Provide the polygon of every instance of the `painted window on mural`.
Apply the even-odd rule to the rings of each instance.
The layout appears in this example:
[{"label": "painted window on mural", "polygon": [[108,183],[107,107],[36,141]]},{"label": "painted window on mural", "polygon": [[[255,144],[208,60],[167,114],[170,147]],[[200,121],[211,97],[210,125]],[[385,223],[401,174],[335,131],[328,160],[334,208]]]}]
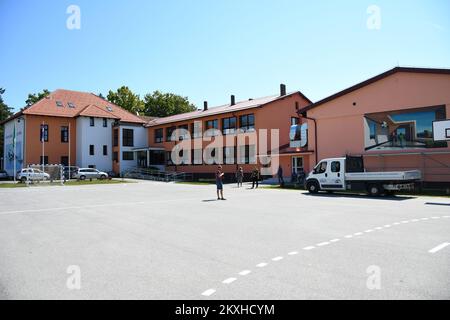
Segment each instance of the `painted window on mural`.
[{"label": "painted window on mural", "polygon": [[366,150],[385,150],[419,149],[426,148],[438,148],[448,146],[445,142],[437,142],[433,140],[433,121],[446,119],[445,106],[439,106],[437,107],[431,107],[408,110],[384,112],[380,113],[366,114],[364,122],[365,128],[365,146]]}]

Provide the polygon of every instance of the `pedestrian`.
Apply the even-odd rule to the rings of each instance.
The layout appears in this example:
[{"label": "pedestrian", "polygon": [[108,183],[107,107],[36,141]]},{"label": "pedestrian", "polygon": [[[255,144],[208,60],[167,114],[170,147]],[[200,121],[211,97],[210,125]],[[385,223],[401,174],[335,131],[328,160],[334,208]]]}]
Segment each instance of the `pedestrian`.
[{"label": "pedestrian", "polygon": [[237,172],[236,171],[236,176],[238,188],[241,187],[242,187],[243,183],[243,177],[244,175],[242,166],[241,168],[240,166]]},{"label": "pedestrian", "polygon": [[277,175],[278,177],[278,181],[281,187],[284,187],[283,168],[282,170],[281,164],[278,169]]},{"label": "pedestrian", "polygon": [[224,174],[222,170],[222,166],[219,165],[216,173],[216,177],[217,195],[217,199],[220,200],[226,200],[223,195],[223,180]]},{"label": "pedestrian", "polygon": [[260,173],[258,168],[256,165],[253,170],[251,175],[252,181],[252,189],[256,188],[254,187],[258,188],[259,184]]},{"label": "pedestrian", "polygon": [[298,177],[298,181],[300,185],[300,186],[304,186],[306,177],[306,174],[303,168],[300,168],[299,170]]}]

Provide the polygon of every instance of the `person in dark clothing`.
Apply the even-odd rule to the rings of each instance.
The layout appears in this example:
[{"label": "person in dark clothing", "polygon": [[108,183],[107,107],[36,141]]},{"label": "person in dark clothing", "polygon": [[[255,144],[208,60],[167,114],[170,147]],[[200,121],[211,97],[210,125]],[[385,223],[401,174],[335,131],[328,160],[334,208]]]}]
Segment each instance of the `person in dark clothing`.
[{"label": "person in dark clothing", "polygon": [[260,173],[258,168],[256,165],[253,170],[251,175],[252,181],[252,189],[256,188],[254,187],[258,188],[259,184]]},{"label": "person in dark clothing", "polygon": [[219,166],[217,171],[216,174],[216,178],[217,194],[218,200],[226,200],[223,195],[223,180],[224,174],[222,170],[222,166]]},{"label": "person in dark clothing", "polygon": [[298,177],[298,181],[301,187],[302,186],[305,184],[306,174],[303,168],[300,168],[299,170]]},{"label": "person in dark clothing", "polygon": [[241,167],[240,166],[237,172],[236,173],[236,177],[238,186],[239,187],[237,188],[242,187],[243,183],[243,176],[244,178],[243,168]]},{"label": "person in dark clothing", "polygon": [[278,169],[277,175],[278,177],[278,181],[281,187],[283,187],[285,183],[284,181],[283,174],[283,170],[281,166],[281,164]]}]

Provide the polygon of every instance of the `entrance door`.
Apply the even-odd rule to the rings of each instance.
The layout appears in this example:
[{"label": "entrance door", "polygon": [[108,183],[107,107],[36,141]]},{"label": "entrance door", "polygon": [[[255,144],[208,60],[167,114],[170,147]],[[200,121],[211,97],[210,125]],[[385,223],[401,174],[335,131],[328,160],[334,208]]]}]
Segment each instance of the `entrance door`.
[{"label": "entrance door", "polygon": [[303,168],[303,157],[292,157],[292,173],[294,173],[298,174]]}]

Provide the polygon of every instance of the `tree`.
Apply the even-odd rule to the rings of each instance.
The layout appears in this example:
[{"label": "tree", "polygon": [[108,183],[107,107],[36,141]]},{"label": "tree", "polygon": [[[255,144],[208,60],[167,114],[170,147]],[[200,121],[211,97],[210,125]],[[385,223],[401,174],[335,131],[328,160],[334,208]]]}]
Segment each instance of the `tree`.
[{"label": "tree", "polygon": [[51,94],[50,93],[49,90],[45,89],[43,91],[36,94],[28,94],[28,98],[26,101],[26,105],[29,106],[33,105],[34,104],[40,100],[46,97]]},{"label": "tree", "polygon": [[133,93],[127,86],[122,86],[115,92],[110,90],[107,96],[107,100],[121,107],[126,110],[136,114],[142,112],[144,106],[143,102],[138,95]]},{"label": "tree", "polygon": [[196,106],[190,103],[187,97],[183,97],[175,94],[169,93],[163,93],[159,91],[155,91],[151,94],[145,95],[144,100],[144,112],[146,116],[159,117],[165,117],[183,113],[190,112],[197,110]]},{"label": "tree", "polygon": [[[4,94],[5,90],[6,89],[0,88],[0,122],[4,120],[5,120],[12,115],[12,108],[9,107],[4,103],[2,95]],[[4,128],[2,124],[0,127],[0,157],[4,157]]]}]

